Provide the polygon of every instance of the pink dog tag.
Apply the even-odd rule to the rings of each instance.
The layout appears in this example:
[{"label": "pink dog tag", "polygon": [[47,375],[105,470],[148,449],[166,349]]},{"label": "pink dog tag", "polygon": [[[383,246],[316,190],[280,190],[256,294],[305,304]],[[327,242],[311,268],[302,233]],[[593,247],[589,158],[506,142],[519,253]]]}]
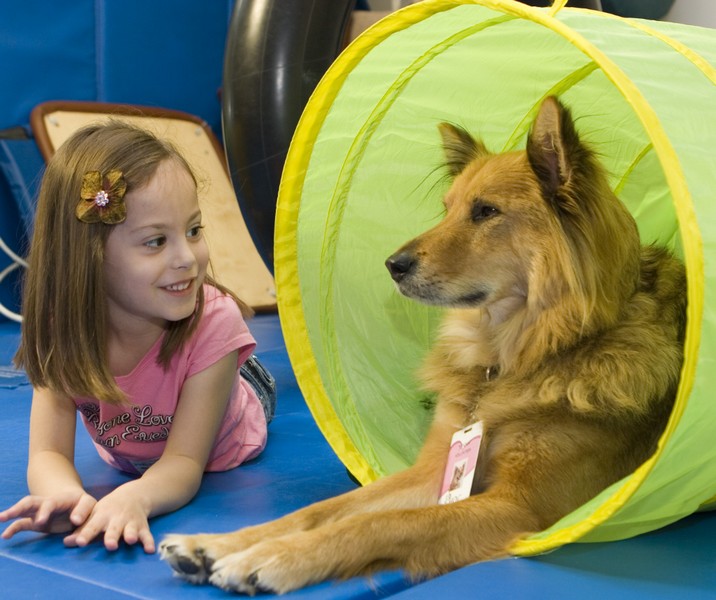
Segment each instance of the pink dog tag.
[{"label": "pink dog tag", "polygon": [[455,433],[452,438],[450,450],[438,501],[439,504],[446,504],[458,501],[469,497],[475,473],[475,469],[483,433],[483,427],[482,422],[477,422]]}]

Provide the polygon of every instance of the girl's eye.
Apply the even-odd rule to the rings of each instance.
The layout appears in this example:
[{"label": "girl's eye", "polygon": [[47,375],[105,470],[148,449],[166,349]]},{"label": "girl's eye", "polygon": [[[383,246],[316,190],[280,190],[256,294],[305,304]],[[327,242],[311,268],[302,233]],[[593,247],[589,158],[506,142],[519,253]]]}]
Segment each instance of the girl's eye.
[{"label": "girl's eye", "polygon": [[188,232],[187,237],[192,238],[198,238],[201,236],[201,232],[203,228],[203,226],[199,225],[197,225],[191,228],[190,228]]},{"label": "girl's eye", "polygon": [[161,236],[151,239],[144,243],[145,246],[152,248],[158,248],[162,246],[166,243],[166,239],[164,236]]}]

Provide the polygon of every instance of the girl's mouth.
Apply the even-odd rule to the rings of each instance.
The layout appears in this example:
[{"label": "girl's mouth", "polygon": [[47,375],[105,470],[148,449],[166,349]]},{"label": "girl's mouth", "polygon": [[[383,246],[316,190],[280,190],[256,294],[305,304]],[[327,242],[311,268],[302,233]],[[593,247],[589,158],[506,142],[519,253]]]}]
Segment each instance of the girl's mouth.
[{"label": "girl's mouth", "polygon": [[185,291],[191,287],[193,280],[186,281],[177,283],[164,287],[165,290],[172,292],[181,292]]}]

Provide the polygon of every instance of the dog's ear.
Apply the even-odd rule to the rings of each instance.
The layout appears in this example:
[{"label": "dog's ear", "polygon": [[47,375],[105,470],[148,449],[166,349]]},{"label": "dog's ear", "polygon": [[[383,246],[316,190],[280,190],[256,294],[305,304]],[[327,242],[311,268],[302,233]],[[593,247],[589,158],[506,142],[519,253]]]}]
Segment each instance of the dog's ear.
[{"label": "dog's ear", "polygon": [[464,129],[448,123],[441,123],[438,127],[442,140],[446,163],[450,173],[453,177],[457,175],[471,162],[478,157],[489,153],[480,141],[475,139]]},{"label": "dog's ear", "polygon": [[548,97],[543,101],[528,137],[527,146],[527,156],[533,170],[540,182],[545,198],[552,201],[561,187],[570,184],[576,163],[584,152],[569,111],[554,97]]}]

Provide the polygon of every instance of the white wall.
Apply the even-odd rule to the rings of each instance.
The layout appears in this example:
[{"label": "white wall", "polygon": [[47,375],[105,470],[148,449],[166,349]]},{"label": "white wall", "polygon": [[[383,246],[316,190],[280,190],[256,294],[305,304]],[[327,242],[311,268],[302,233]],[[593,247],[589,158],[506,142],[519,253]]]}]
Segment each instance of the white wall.
[{"label": "white wall", "polygon": [[368,3],[371,9],[375,11],[393,11],[397,10],[402,7],[417,1],[418,0],[368,0]]},{"label": "white wall", "polygon": [[665,20],[708,27],[716,28],[716,2],[713,0],[676,0],[673,6],[664,18]]}]

